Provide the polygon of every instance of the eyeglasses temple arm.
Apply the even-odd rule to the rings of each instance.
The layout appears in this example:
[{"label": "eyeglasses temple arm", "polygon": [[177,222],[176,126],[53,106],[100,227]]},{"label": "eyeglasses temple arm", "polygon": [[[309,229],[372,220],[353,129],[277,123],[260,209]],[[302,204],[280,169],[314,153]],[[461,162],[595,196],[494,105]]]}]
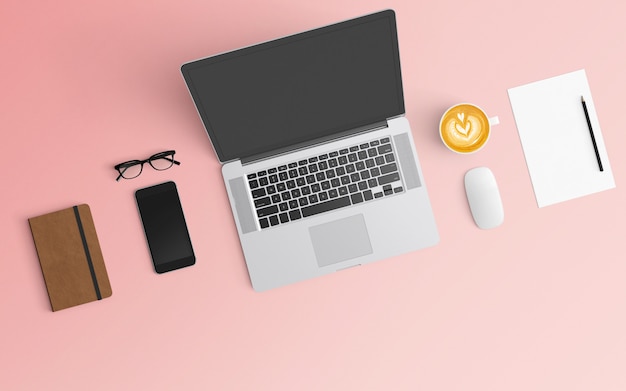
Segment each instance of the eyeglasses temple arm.
[{"label": "eyeglasses temple arm", "polygon": [[163,157],[163,159],[170,161],[174,164],[178,165],[182,164],[178,161],[173,159],[174,158],[167,157]]}]

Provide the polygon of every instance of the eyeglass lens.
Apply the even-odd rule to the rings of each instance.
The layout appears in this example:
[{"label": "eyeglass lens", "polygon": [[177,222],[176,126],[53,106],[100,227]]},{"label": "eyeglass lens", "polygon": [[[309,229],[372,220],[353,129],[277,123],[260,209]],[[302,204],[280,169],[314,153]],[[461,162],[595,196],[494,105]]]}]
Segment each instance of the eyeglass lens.
[{"label": "eyeglass lens", "polygon": [[121,176],[126,179],[131,179],[136,177],[140,175],[143,167],[143,163],[139,161],[129,162],[118,168]]},{"label": "eyeglass lens", "polygon": [[169,168],[174,164],[173,153],[165,152],[161,152],[163,153],[156,154],[152,156],[148,159],[149,164],[156,170],[165,170]]}]

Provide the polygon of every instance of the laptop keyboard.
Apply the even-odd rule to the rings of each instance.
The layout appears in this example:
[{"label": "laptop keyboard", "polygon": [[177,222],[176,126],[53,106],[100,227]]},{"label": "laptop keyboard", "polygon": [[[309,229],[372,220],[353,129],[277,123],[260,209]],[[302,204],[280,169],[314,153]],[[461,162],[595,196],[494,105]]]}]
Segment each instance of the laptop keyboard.
[{"label": "laptop keyboard", "polygon": [[403,188],[398,169],[395,152],[388,136],[357,145],[253,173],[247,175],[248,182],[260,227],[264,229],[355,204],[371,201],[402,192]]}]

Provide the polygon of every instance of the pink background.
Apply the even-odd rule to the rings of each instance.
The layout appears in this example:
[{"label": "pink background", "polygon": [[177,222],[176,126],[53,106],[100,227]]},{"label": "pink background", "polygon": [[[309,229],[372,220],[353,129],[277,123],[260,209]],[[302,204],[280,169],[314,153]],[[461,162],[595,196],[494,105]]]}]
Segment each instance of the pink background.
[{"label": "pink background", "polygon": [[[161,1],[3,0],[0,6],[0,120],[2,155],[2,189],[0,203],[0,389],[5,390],[554,390],[626,390],[626,290],[624,178],[626,174],[624,92],[626,85],[625,6],[615,1],[530,0],[513,2],[489,0],[389,1],[287,0]],[[397,12],[406,105],[441,236],[439,246],[259,294],[251,288],[220,174],[220,167],[178,70],[184,62],[388,8]],[[506,89],[582,68],[586,70],[618,188],[542,209],[537,208]],[[86,202],[92,208],[114,293],[107,300],[52,313],[26,218]],[[133,197],[135,189],[172,179],[177,183],[198,260],[196,266],[163,275],[154,273]],[[470,156],[455,155],[442,145],[437,134],[438,118],[448,106],[463,100],[478,104],[501,121],[484,150]],[[506,215],[504,226],[484,232],[473,224],[461,182],[465,171],[481,164],[491,167],[499,182]],[[136,180],[115,182],[114,163],[144,157],[165,149],[176,149],[181,165],[166,172],[147,170]]]}]

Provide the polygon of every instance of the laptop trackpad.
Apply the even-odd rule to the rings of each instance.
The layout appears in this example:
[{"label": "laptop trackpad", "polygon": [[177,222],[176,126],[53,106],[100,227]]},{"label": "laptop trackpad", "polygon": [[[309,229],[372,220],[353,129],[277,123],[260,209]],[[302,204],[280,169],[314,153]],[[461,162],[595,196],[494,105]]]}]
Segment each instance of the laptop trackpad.
[{"label": "laptop trackpad", "polygon": [[309,228],[310,235],[319,267],[331,265],[338,262],[344,261],[372,253],[371,245],[364,218],[362,214],[353,216],[315,226]]}]

